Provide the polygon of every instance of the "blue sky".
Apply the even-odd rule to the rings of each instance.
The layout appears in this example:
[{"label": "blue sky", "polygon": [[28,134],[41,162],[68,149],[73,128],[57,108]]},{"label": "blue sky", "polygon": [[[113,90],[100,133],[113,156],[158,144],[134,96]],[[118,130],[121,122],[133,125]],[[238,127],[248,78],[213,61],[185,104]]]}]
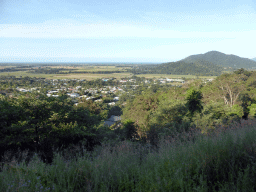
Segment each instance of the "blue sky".
[{"label": "blue sky", "polygon": [[165,0],[107,0],[90,1],[74,0],[0,0],[0,62],[38,62],[109,62],[155,62],[159,63],[180,60],[190,55],[204,53],[214,50],[229,54],[237,55],[241,57],[252,58],[256,57],[255,47],[256,43],[256,0],[175,0],[171,1]]}]

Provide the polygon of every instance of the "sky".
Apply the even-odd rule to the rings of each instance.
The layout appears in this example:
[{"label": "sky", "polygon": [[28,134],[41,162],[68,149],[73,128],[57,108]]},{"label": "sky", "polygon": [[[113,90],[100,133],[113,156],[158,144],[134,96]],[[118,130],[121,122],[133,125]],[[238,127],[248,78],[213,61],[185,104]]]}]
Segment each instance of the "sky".
[{"label": "sky", "polygon": [[133,0],[95,0],[0,0],[0,62],[146,62],[159,63],[177,61],[194,54],[201,54],[210,51],[217,51],[227,54],[231,54],[246,58],[255,58],[256,32],[256,0]]}]

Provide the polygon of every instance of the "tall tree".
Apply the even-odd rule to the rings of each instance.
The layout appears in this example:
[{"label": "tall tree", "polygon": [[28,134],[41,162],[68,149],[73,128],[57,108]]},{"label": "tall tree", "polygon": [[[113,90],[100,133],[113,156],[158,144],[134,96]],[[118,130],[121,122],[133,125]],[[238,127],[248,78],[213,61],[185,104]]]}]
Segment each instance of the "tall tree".
[{"label": "tall tree", "polygon": [[187,105],[190,115],[191,118],[193,116],[195,112],[197,112],[201,113],[201,112],[203,108],[202,101],[201,101],[203,97],[201,91],[198,91],[193,88],[191,88],[191,89],[187,91],[186,101],[187,101],[186,105]]},{"label": "tall tree", "polygon": [[220,97],[224,99],[224,102],[225,104],[230,106],[231,107],[236,103],[238,99],[240,94],[245,90],[245,86],[244,82],[248,77],[243,74],[226,74],[224,75],[223,75],[215,81],[216,84],[220,91]]}]

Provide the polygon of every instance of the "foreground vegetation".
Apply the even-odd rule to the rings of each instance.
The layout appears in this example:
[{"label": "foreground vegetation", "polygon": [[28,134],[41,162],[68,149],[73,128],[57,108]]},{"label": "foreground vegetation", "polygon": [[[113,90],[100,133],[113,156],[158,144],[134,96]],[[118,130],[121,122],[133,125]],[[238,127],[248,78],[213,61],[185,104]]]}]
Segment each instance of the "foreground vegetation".
[{"label": "foreground vegetation", "polygon": [[[36,78],[23,77],[18,78],[10,76],[1,79],[0,102],[0,171],[1,181],[0,185],[3,191],[48,191],[180,191],[240,191],[245,188],[247,192],[254,190],[255,137],[256,111],[256,72],[240,69],[232,73],[222,75],[211,81],[196,79],[174,86],[135,76],[124,84],[113,79],[106,80],[98,79],[94,81],[76,80],[51,80]],[[113,115],[121,115],[122,120],[109,127],[104,125],[104,121]],[[86,97],[74,98],[67,95],[71,93],[78,93]],[[84,99],[95,95],[99,95],[100,101]],[[51,89],[58,93],[57,97],[47,96]],[[119,99],[114,106],[108,104],[118,95]],[[30,91],[21,91],[16,87],[23,87]]]},{"label": "foreground vegetation", "polygon": [[153,149],[149,144],[144,144],[134,143],[126,140],[115,144],[105,143],[90,156],[88,152],[84,156],[80,156],[76,159],[72,157],[71,153],[64,152],[65,157],[55,153],[55,157],[52,165],[46,165],[35,156],[33,160],[27,167],[24,162],[18,165],[9,166],[5,166],[3,172],[0,173],[1,180],[0,191],[256,191],[255,181],[256,161],[256,121],[249,120],[243,121],[239,124],[234,124],[226,129],[220,127],[214,132],[207,135],[203,135],[196,131],[181,134],[174,137],[166,137],[161,139],[158,147]]}]

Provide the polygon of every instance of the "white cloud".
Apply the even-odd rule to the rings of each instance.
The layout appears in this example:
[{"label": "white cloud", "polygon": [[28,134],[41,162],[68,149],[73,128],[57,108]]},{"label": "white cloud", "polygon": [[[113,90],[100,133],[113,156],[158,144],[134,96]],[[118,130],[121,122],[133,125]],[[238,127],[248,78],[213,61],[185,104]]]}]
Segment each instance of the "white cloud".
[{"label": "white cloud", "polygon": [[21,25],[11,24],[0,24],[0,38],[9,38],[13,37],[28,38],[122,38],[126,37],[151,38],[239,38],[254,39],[255,34],[256,30],[247,31],[243,31],[239,29],[233,32],[227,31],[206,32],[198,31],[182,31],[167,29],[160,29],[151,27],[146,25],[144,26],[133,25],[118,23],[104,23],[84,24],[75,20],[69,19],[54,21],[48,21],[44,23],[38,24],[25,24]]}]

